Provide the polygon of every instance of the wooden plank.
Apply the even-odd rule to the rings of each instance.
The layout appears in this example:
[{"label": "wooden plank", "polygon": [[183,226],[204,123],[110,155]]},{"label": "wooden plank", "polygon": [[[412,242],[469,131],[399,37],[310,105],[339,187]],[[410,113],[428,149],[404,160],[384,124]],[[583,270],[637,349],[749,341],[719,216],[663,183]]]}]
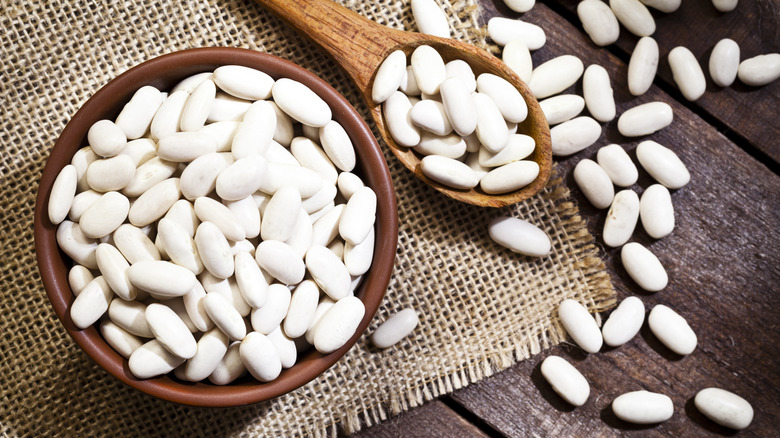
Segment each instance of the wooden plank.
[{"label": "wooden plank", "polygon": [[[656,81],[662,83],[665,89],[681,102],[687,102],[677,90],[668,64],[667,55],[674,47],[682,45],[690,49],[697,58],[705,73],[707,80],[707,90],[701,98],[690,105],[702,111],[722,125],[725,131],[730,131],[746,140],[741,146],[758,149],[776,163],[780,161],[780,123],[778,123],[780,95],[780,80],[762,87],[746,86],[737,80],[732,86],[723,88],[713,83],[708,72],[709,58],[713,47],[721,38],[731,38],[739,43],[742,60],[763,54],[780,52],[780,24],[778,6],[776,2],[741,0],[735,10],[727,13],[719,13],[708,0],[683,1],[679,9],[673,13],[665,14],[651,9],[656,22],[656,32],[651,36],[658,42],[661,57]],[[572,20],[578,33],[568,33],[569,37],[586,39],[592,48],[597,48],[584,32],[576,14],[577,2],[562,0],[551,0],[556,8],[568,11],[568,18]],[[610,48],[622,51],[622,58],[627,61],[638,39],[621,26],[620,39]],[[535,9],[520,18],[539,24],[548,32],[548,41],[552,25],[534,19]],[[621,76],[627,75],[625,66],[620,72]],[[486,2],[488,12],[490,2]]]},{"label": "wooden plank", "polygon": [[488,436],[442,402],[437,400],[402,413],[374,426],[349,436],[357,438],[395,438],[403,436],[412,437],[448,438],[457,437],[471,437],[480,438]]},{"label": "wooden plank", "polygon": [[[648,295],[636,286],[619,263],[619,249],[605,248],[604,256],[620,299],[633,294],[643,299],[649,311],[655,304],[667,304],[688,319],[699,338],[699,346],[692,355],[682,358],[669,351],[645,328],[628,345],[587,356],[574,347],[559,347],[451,395],[452,399],[507,436],[592,436],[611,435],[630,430],[640,430],[644,436],[686,436],[731,433],[700,415],[691,402],[697,391],[711,385],[734,391],[749,400],[757,413],[752,424],[742,435],[771,436],[780,422],[780,369],[776,363],[780,353],[776,340],[780,338],[778,239],[775,231],[780,225],[780,215],[776,202],[780,179],[692,112],[656,87],[639,99],[628,96],[624,75],[614,74],[626,70],[623,62],[577,37],[573,26],[539,3],[526,17],[532,22],[545,23],[549,43],[534,55],[535,62],[568,52],[604,66],[612,76],[619,113],[640,101],[661,100],[671,104],[676,115],[673,125],[648,137],[675,150],[692,174],[691,184],[671,194],[678,224],[673,234],[655,242],[639,228],[633,239],[644,244],[660,258],[670,276],[670,285],[662,292]],[[618,420],[611,412],[610,402],[621,393],[641,389],[665,393],[675,401],[675,416],[666,423],[650,426],[634,426]],[[562,355],[580,369],[591,384],[591,398],[585,406],[574,409],[561,400],[540,376],[539,363],[550,353]],[[624,146],[636,163],[635,146],[641,139],[624,139],[610,122],[597,144],[574,156],[558,159],[593,234],[599,242],[606,212],[594,210],[578,192],[570,171],[582,158],[594,158],[598,148],[613,141]],[[639,192],[654,181],[640,168],[640,182],[632,188]]]}]

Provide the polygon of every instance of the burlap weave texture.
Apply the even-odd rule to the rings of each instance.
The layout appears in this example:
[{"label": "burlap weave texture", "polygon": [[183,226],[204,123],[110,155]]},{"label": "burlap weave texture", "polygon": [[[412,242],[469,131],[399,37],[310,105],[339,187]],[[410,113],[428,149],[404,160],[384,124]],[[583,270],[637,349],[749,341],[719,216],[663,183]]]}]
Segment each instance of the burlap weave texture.
[{"label": "burlap weave texture", "polygon": [[[477,208],[451,201],[418,181],[386,150],[399,204],[399,242],[396,265],[385,300],[368,332],[396,311],[412,305],[422,319],[413,335],[388,351],[376,351],[364,336],[342,360],[316,380],[281,398],[247,407],[226,409],[189,408],[154,399],[119,383],[87,358],[65,332],[50,307],[35,264],[32,223],[37,182],[51,148],[67,121],[91,94],[118,74],[145,60],[171,51],[204,46],[233,46],[263,51],[297,62],[335,85],[368,120],[367,109],[343,72],[313,46],[251,0],[166,1],[29,2],[0,0],[0,60],[0,139],[3,148],[0,163],[0,285],[3,291],[0,300],[0,432],[5,436],[285,436],[333,434],[340,428],[349,433],[483,378],[564,339],[554,311],[561,299],[574,296],[595,312],[614,304],[614,293],[592,239],[560,179],[554,179],[541,194],[519,205],[499,210]],[[487,235],[487,222],[499,213],[523,218],[541,226],[553,239],[553,253],[542,259],[521,257],[495,245]],[[386,0],[366,2],[340,0],[349,7],[378,22],[395,28],[415,29],[407,1]],[[485,47],[475,0],[440,1],[450,16],[454,37]]]}]

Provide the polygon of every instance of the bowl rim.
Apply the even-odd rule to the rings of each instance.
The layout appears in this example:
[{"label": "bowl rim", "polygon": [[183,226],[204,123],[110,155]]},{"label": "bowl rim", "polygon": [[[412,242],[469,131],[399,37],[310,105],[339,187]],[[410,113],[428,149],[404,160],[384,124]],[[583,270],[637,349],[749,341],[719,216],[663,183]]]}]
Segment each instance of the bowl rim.
[{"label": "bowl rim", "polygon": [[[80,107],[67,124],[53,146],[39,181],[34,216],[34,234],[37,264],[45,290],[59,320],[81,349],[102,368],[127,385],[157,398],[189,406],[212,407],[240,406],[271,399],[287,393],[315,379],[338,361],[362,336],[376,312],[387,290],[394,265],[398,236],[397,204],[390,172],[379,144],[365,121],[345,97],[317,75],[292,62],[270,54],[248,49],[229,47],[207,47],[182,50],[161,55],[138,64],[106,83]],[[327,102],[333,113],[332,118],[342,124],[352,139],[358,158],[356,170],[377,195],[376,236],[372,266],[355,292],[367,309],[355,333],[344,346],[326,356],[313,350],[298,356],[298,362],[273,381],[264,383],[248,378],[223,386],[200,382],[192,383],[171,379],[170,374],[141,381],[130,374],[126,360],[105,342],[94,325],[82,330],[75,326],[69,315],[69,307],[74,297],[68,282],[68,258],[59,248],[56,241],[56,227],[49,219],[47,210],[50,190],[57,175],[78,149],[85,145],[87,129],[97,120],[116,113],[135,91],[143,85],[153,85],[166,90],[180,80],[197,72],[210,71],[220,65],[242,65],[259,69],[276,78],[287,77],[304,83]]]}]

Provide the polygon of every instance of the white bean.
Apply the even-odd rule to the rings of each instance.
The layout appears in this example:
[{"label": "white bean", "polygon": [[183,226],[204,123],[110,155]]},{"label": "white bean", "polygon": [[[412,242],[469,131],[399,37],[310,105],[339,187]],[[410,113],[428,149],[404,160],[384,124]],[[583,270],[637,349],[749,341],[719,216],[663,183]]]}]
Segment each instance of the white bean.
[{"label": "white bean", "polygon": [[195,275],[199,274],[203,271],[204,266],[194,240],[185,229],[172,220],[164,218],[157,223],[157,231],[160,242],[165,252],[171,261],[192,271]]},{"label": "white bean", "polygon": [[609,207],[612,203],[615,194],[612,181],[602,167],[595,162],[589,159],[583,159],[576,165],[573,173],[574,179],[583,194],[594,207],[598,209],[603,209]]},{"label": "white bean", "polygon": [[110,234],[120,226],[128,217],[128,213],[131,209],[129,200],[123,195],[117,192],[107,192],[94,202],[81,216],[79,222],[79,227],[86,237],[93,238],[101,238]]},{"label": "white bean", "polygon": [[106,243],[101,243],[96,250],[96,260],[101,274],[114,292],[121,298],[125,300],[135,300],[139,291],[131,284],[127,276],[127,270],[130,265],[118,249],[113,245]]},{"label": "white bean", "polygon": [[403,92],[397,91],[390,96],[383,104],[383,113],[388,130],[393,139],[401,146],[412,147],[419,143],[420,139],[420,129],[412,123],[411,116],[411,111],[413,107],[409,99]]},{"label": "white bean", "polygon": [[140,348],[143,343],[139,338],[133,335],[109,320],[105,320],[100,323],[100,333],[109,345],[121,355],[126,358],[129,358],[136,349]]},{"label": "white bean", "polygon": [[95,153],[102,157],[113,157],[120,153],[127,143],[127,138],[121,127],[109,120],[101,120],[94,123],[89,129],[87,134],[87,138],[90,146]]},{"label": "white bean", "polygon": [[197,343],[188,328],[179,316],[169,307],[164,304],[156,303],[152,303],[147,306],[145,313],[146,319],[153,334],[163,347],[180,358],[188,359],[194,356],[197,350]]},{"label": "white bean", "polygon": [[564,359],[558,356],[550,355],[542,363],[540,368],[542,374],[545,379],[552,387],[565,401],[574,406],[580,406],[584,405],[590,394],[590,387],[586,379],[577,369]]},{"label": "white bean", "polygon": [[269,286],[267,292],[267,299],[263,306],[252,310],[251,315],[251,323],[254,330],[265,335],[269,334],[280,325],[286,316],[291,302],[291,294],[290,290],[287,286],[276,283]]},{"label": "white bean", "polygon": [[438,94],[441,83],[446,79],[446,68],[443,60],[440,54],[433,47],[426,45],[421,45],[414,50],[411,56],[411,64],[418,86],[423,93],[433,95]]},{"label": "white bean", "polygon": [[224,65],[216,68],[213,73],[212,79],[219,88],[228,93],[239,98],[251,100],[263,100],[271,97],[271,91],[274,81],[267,73],[248,67],[237,65]]},{"label": "white bean", "polygon": [[736,78],[740,62],[740,50],[739,46],[734,40],[727,38],[723,38],[713,47],[709,60],[709,69],[710,75],[717,86],[725,87],[730,86]]},{"label": "white bean", "polygon": [[757,56],[744,60],[739,64],[738,73],[738,78],[745,84],[751,86],[762,86],[772,82],[780,78],[780,53],[772,53]]},{"label": "white bean", "polygon": [[260,242],[256,250],[255,257],[259,265],[269,274],[281,282],[287,284],[297,284],[302,280],[305,274],[305,264],[301,258],[292,247],[283,242],[271,240]]},{"label": "white bean", "polygon": [[752,407],[748,401],[734,393],[718,388],[711,387],[702,390],[697,393],[694,399],[694,403],[697,409],[707,417],[719,424],[737,430],[745,429],[749,426],[753,418],[754,413]]},{"label": "white bean", "polygon": [[321,354],[327,354],[337,350],[343,346],[355,333],[358,326],[362,320],[365,313],[365,307],[363,303],[359,298],[352,296],[348,296],[341,299],[328,309],[317,323],[313,338],[313,345]]},{"label": "white bean", "polygon": [[664,102],[655,101],[638,105],[625,111],[618,119],[618,129],[622,136],[633,137],[647,135],[653,133],[670,125],[673,119],[673,112],[671,106]]},{"label": "white bean", "polygon": [[71,305],[69,313],[72,321],[76,327],[83,329],[88,327],[98,321],[106,312],[114,294],[110,287],[102,276],[98,276],[84,287],[80,294],[77,296]]},{"label": "white bean", "polygon": [[480,179],[480,187],[485,193],[492,194],[500,194],[514,191],[526,186],[536,179],[540,170],[539,166],[536,162],[528,160],[520,160],[492,169]]},{"label": "white bean", "polygon": [[540,99],[557,94],[565,90],[574,84],[584,72],[584,66],[581,60],[575,56],[571,55],[563,55],[549,60],[538,66],[534,70],[528,85],[535,97]]},{"label": "white bean", "polygon": [[69,270],[68,277],[68,283],[74,295],[77,296],[89,282],[93,280],[94,276],[90,270],[84,266],[76,264]]},{"label": "white bean", "polygon": [[137,197],[144,193],[156,184],[161,182],[172,176],[178,167],[178,163],[160,159],[159,157],[155,156],[139,166],[136,171],[132,181],[121,191],[128,197]]},{"label": "white bean", "polygon": [[477,110],[472,99],[470,94],[464,85],[464,81],[459,77],[452,77],[445,80],[440,86],[440,90],[442,101],[441,103],[447,120],[451,126],[459,135],[464,136],[470,135],[476,129],[477,123]]},{"label": "white bean", "polygon": [[162,93],[154,87],[150,86],[143,86],[136,91],[129,101],[123,108],[115,120],[116,125],[123,131],[127,139],[136,139],[141,137],[146,133],[157,110],[162,103],[163,99]]},{"label": "white bean", "polygon": [[356,164],[356,153],[352,142],[349,136],[341,124],[335,120],[331,120],[324,127],[320,128],[318,137],[321,145],[331,162],[340,170],[344,172],[349,172],[353,170]]},{"label": "white bean", "polygon": [[444,12],[434,0],[411,0],[411,6],[413,17],[419,32],[444,38],[450,38],[449,20],[447,16]]},{"label": "white bean", "polygon": [[519,39],[525,43],[529,50],[536,50],[542,47],[546,41],[545,33],[541,27],[524,21],[502,17],[493,17],[488,22],[488,34],[492,40],[501,46],[505,46],[511,41]]},{"label": "white bean", "polygon": [[198,197],[194,203],[194,210],[198,218],[203,222],[210,222],[215,225],[224,236],[226,238],[233,241],[238,241],[243,240],[246,236],[246,232],[235,214],[226,206],[220,202],[208,197]]},{"label": "white bean", "polygon": [[275,103],[289,116],[303,124],[315,127],[321,127],[326,125],[332,118],[332,113],[330,108],[326,102],[307,86],[294,80],[287,78],[281,78],[275,82],[272,88],[272,93]]},{"label": "white bean", "polygon": [[196,131],[204,126],[214,100],[216,96],[216,86],[210,78],[204,80],[194,88],[184,105],[180,120],[180,127],[181,131]]},{"label": "white bean", "polygon": [[523,13],[528,11],[532,9],[536,2],[535,0],[504,0],[504,2],[512,11]]},{"label": "white bean", "polygon": [[165,98],[155,114],[150,125],[150,134],[153,139],[158,140],[170,134],[177,132],[179,128],[179,123],[184,106],[189,96],[189,92],[182,90],[171,92],[166,98]]},{"label": "white bean", "polygon": [[217,225],[209,221],[204,221],[198,227],[195,234],[194,242],[203,265],[212,275],[222,279],[230,277],[234,274],[234,260],[226,237]]},{"label": "white bean", "polygon": [[682,46],[677,46],[670,51],[668,55],[668,60],[673,74],[673,78],[678,87],[685,98],[690,101],[694,101],[701,97],[706,89],[706,82],[703,71],[696,58],[690,50]]},{"label": "white bean", "polygon": [[607,174],[615,185],[621,187],[629,187],[638,181],[638,169],[622,146],[615,144],[610,144],[599,149],[597,153],[597,162]]},{"label": "white bean", "polygon": [[97,269],[96,255],[96,251],[98,244],[96,240],[85,236],[78,224],[69,220],[65,220],[57,226],[56,239],[59,246],[67,255],[77,263],[85,266],[90,269]]},{"label": "white bean", "polygon": [[606,245],[612,247],[618,247],[626,243],[631,237],[638,221],[639,213],[639,197],[632,189],[626,189],[616,193],[606,217],[603,230],[603,240]]},{"label": "white bean", "polygon": [[597,121],[590,117],[586,116],[580,116],[555,126],[550,130],[552,153],[556,156],[567,156],[580,151],[594,144],[600,138],[602,131],[602,127]]},{"label": "white bean", "polygon": [[47,208],[47,213],[52,224],[56,225],[63,221],[67,216],[76,194],[78,179],[77,170],[75,166],[71,165],[66,165],[58,174],[52,186],[49,196],[49,200]]},{"label": "white bean", "polygon": [[650,12],[645,5],[638,0],[610,0],[609,5],[619,22],[635,35],[641,37],[652,35],[655,31],[656,27],[654,19]]},{"label": "white bean", "polygon": [[182,299],[185,309],[191,321],[198,330],[205,332],[209,330],[215,325],[206,312],[204,305],[204,298],[206,297],[206,293],[200,282],[196,282],[192,290],[183,296]]},{"label": "white bean", "polygon": [[304,335],[313,321],[318,304],[320,290],[314,281],[310,280],[305,280],[298,284],[292,294],[287,313],[284,319],[283,324],[284,333],[291,338],[297,338]]},{"label": "white bean", "polygon": [[498,217],[491,220],[488,226],[488,231],[492,240],[514,252],[533,257],[544,257],[550,253],[552,246],[549,236],[542,230],[529,222],[518,218],[510,217]]},{"label": "white bean", "polygon": [[197,348],[196,352],[187,362],[184,370],[184,374],[187,379],[195,382],[203,380],[212,374],[222,360],[228,348],[229,339],[222,331],[217,328],[213,328],[202,335],[197,342]]},{"label": "white bean", "polygon": [[651,424],[664,422],[671,418],[674,413],[674,407],[671,398],[663,394],[649,392],[642,390],[623,394],[612,401],[612,409],[616,416],[622,420],[636,424]]},{"label": "white bean", "polygon": [[643,227],[650,237],[657,239],[664,237],[673,231],[675,224],[674,210],[669,190],[664,186],[660,184],[654,184],[645,189],[640,200],[640,217]]},{"label": "white bean", "polygon": [[324,150],[316,143],[312,140],[305,137],[297,137],[292,140],[290,149],[292,154],[303,167],[311,169],[318,174],[325,183],[335,184],[338,176],[338,171],[336,167],[330,160]]},{"label": "white bean", "polygon": [[179,199],[181,195],[179,178],[169,178],[154,185],[137,198],[130,207],[127,216],[128,220],[135,226],[142,227],[150,224],[162,217],[175,202]]},{"label": "white bean", "polygon": [[283,186],[272,196],[265,209],[261,224],[261,231],[260,235],[263,240],[274,240],[285,241],[291,236],[295,223],[297,217],[301,208],[301,196],[296,186]]},{"label": "white bean", "polygon": [[585,106],[585,100],[580,96],[573,94],[563,94],[547,98],[539,102],[541,108],[549,125],[555,125],[569,120],[581,113]]},{"label": "white bean", "polygon": [[368,187],[364,187],[355,192],[351,198],[347,202],[339,222],[339,233],[344,240],[355,245],[360,243],[365,239],[376,220],[377,198],[372,189]]},{"label": "white bean", "polygon": [[608,122],[615,118],[616,112],[615,102],[608,72],[601,66],[593,64],[586,69],[583,75],[583,96],[587,107],[593,118],[601,122]]},{"label": "white bean", "polygon": [[631,340],[640,330],[645,318],[645,307],[641,299],[634,296],[630,296],[623,300],[611,314],[602,327],[602,334],[605,343],[613,348],[624,344]]},{"label": "white bean", "polygon": [[323,292],[336,301],[348,295],[350,291],[351,276],[348,270],[340,258],[326,247],[322,246],[311,246],[307,252],[305,258],[305,263],[309,273]]},{"label": "white bean", "polygon": [[583,0],[577,6],[577,14],[581,21],[585,31],[596,45],[602,46],[606,46],[615,42],[619,35],[619,24],[617,19],[608,5],[600,0]]},{"label": "white bean", "polygon": [[657,181],[669,189],[678,189],[686,185],[690,180],[690,174],[684,164],[672,150],[658,143],[651,140],[646,140],[638,145],[636,150],[637,158],[644,169]]},{"label": "white bean", "polygon": [[523,39],[515,39],[507,43],[502,50],[502,61],[519,76],[523,82],[528,83],[532,77],[533,65],[530,51]]},{"label": "white bean", "polygon": [[509,133],[506,127],[506,123],[499,108],[490,96],[477,92],[472,95],[473,103],[477,114],[476,134],[483,146],[493,153],[498,152],[506,146],[509,140]]},{"label": "white bean", "polygon": [[505,120],[512,123],[519,123],[525,120],[528,112],[526,102],[516,87],[505,79],[489,73],[482,73],[477,79],[477,90],[481,93],[485,94],[491,98],[498,108]]},{"label": "white bean", "polygon": [[656,292],[665,288],[668,283],[668,276],[663,266],[655,255],[649,250],[641,244],[636,242],[631,242],[624,245],[621,250],[621,259],[624,267],[631,278],[643,289],[650,292]]},{"label": "white bean", "polygon": [[421,161],[421,170],[426,177],[443,184],[456,189],[470,189],[476,187],[479,183],[479,179],[469,166],[455,159],[437,155],[430,155],[425,157]]},{"label": "white bean", "polygon": [[131,265],[128,269],[127,274],[131,283],[140,289],[144,290],[162,298],[182,296],[191,291],[197,281],[196,277],[190,270],[167,261],[159,261],[141,260]]},{"label": "white bean", "polygon": [[264,382],[272,381],[278,377],[281,371],[282,367],[280,359],[273,344],[266,335],[256,332],[250,332],[241,342],[239,351],[243,362],[250,374],[257,379]]},{"label": "white bean", "polygon": [[144,344],[133,352],[128,360],[128,365],[131,372],[137,379],[146,379],[168,373],[183,363],[186,360],[166,350],[158,340],[154,339]]},{"label": "white bean", "polygon": [[527,158],[532,154],[535,149],[535,140],[530,136],[523,134],[511,134],[507,146],[497,153],[492,153],[485,148],[479,148],[478,154],[479,164],[485,167],[497,167]]},{"label": "white bean", "polygon": [[235,341],[229,346],[227,351],[222,359],[213,372],[208,377],[209,381],[216,385],[226,385],[237,379],[246,372],[246,368],[244,365],[239,352],[241,342]]},{"label": "white bean", "polygon": [[738,0],[712,0],[712,4],[718,11],[723,12],[729,12],[735,9],[738,3]]},{"label": "white bean", "polygon": [[697,343],[697,336],[683,317],[669,307],[659,304],[652,309],[648,317],[648,322],[650,329],[657,338],[667,347],[676,354],[684,356],[690,354],[695,350]]},{"label": "white bean", "polygon": [[601,348],[603,340],[600,330],[595,320],[583,305],[572,299],[565,299],[560,304],[558,310],[559,317],[566,331],[575,342],[584,350],[589,353],[597,353]]},{"label": "white bean", "polygon": [[396,344],[409,335],[417,327],[419,320],[417,313],[413,308],[406,308],[392,315],[379,326],[371,335],[371,341],[376,347],[381,349],[388,348]]},{"label": "white bean", "polygon": [[436,155],[456,159],[462,157],[466,152],[467,146],[464,140],[459,136],[455,134],[448,134],[443,136],[439,136],[428,132],[423,132],[420,142],[413,150],[425,156],[430,155]]},{"label": "white bean", "polygon": [[93,161],[87,169],[86,176],[87,183],[91,189],[100,192],[116,191],[124,188],[132,181],[136,172],[136,164],[132,157],[123,153],[110,158],[97,160]]},{"label": "white bean", "polygon": [[377,70],[372,87],[372,98],[375,104],[380,104],[387,100],[400,86],[406,69],[406,56],[402,50],[396,50],[386,57]]},{"label": "white bean", "polygon": [[657,42],[651,37],[646,36],[639,39],[630,58],[628,68],[628,88],[632,95],[637,96],[644,94],[649,89],[652,84],[656,74],[659,60],[659,50]]},{"label": "white bean", "polygon": [[218,294],[208,293],[203,299],[203,307],[209,317],[220,330],[232,340],[240,341],[246,337],[246,325],[241,315],[230,303],[224,296]]}]

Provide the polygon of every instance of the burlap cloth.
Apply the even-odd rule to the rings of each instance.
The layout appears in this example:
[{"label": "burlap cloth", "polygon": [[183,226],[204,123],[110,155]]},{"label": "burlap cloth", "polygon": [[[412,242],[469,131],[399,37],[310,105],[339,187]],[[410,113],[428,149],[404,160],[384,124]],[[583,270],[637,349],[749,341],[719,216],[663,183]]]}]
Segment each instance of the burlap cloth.
[{"label": "burlap cloth", "polygon": [[[0,203],[2,207],[0,258],[0,334],[0,432],[5,436],[275,436],[324,435],[355,431],[486,377],[564,339],[554,309],[562,299],[574,296],[595,312],[614,305],[614,292],[593,240],[559,176],[539,195],[524,203],[503,210],[481,209],[452,201],[423,185],[386,152],[397,191],[400,225],[396,265],[385,300],[368,332],[397,310],[412,305],[422,318],[414,334],[386,352],[372,349],[366,336],[329,371],[296,391],[275,400],[241,408],[219,409],[190,408],[154,399],[124,385],[100,369],[71,340],[50,307],[37,271],[33,240],[33,213],[37,183],[49,151],[65,124],[85,100],[106,82],[139,62],[172,51],[199,46],[234,46],[269,52],[303,65],[335,85],[367,118],[367,109],[344,73],[314,47],[251,0],[93,2],[0,0],[0,95],[2,158],[0,165]],[[519,256],[494,244],[487,235],[487,222],[498,213],[527,219],[543,228],[553,239],[553,254],[540,260]],[[407,1],[344,1],[350,8],[394,28],[415,29]],[[479,28],[476,0],[444,2],[455,37],[485,46],[484,31]]]}]

